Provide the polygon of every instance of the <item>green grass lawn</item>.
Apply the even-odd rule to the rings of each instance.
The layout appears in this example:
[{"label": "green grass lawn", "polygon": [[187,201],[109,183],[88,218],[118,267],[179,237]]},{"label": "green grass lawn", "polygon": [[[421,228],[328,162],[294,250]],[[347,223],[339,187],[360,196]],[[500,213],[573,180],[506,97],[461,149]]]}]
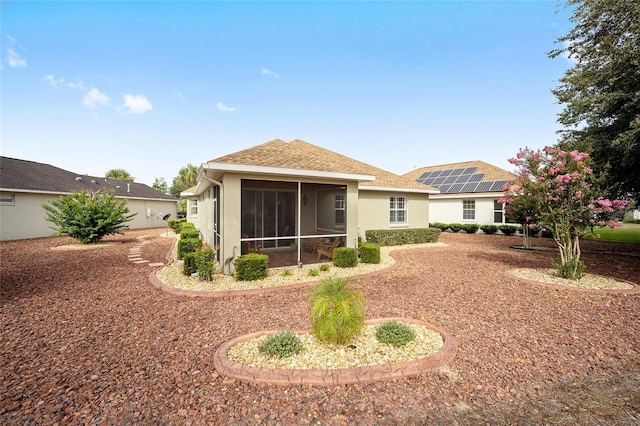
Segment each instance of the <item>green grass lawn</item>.
[{"label": "green grass lawn", "polygon": [[[598,227],[594,228],[594,234],[598,234],[601,236],[597,240],[616,242],[635,243],[640,244],[640,226],[626,225],[626,224],[620,227],[612,229],[607,227]],[[584,238],[587,239],[595,239],[591,235]]]}]

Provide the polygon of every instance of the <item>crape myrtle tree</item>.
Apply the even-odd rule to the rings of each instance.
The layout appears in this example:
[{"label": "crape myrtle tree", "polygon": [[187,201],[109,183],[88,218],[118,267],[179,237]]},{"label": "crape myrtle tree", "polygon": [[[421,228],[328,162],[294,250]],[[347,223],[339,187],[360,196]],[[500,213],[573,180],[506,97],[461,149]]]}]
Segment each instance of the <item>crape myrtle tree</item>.
[{"label": "crape myrtle tree", "polygon": [[555,265],[561,277],[572,279],[578,279],[584,276],[585,266],[580,259],[580,237],[593,231],[593,226],[619,226],[615,216],[622,213],[627,204],[624,200],[610,200],[602,197],[590,164],[590,158],[586,153],[575,151],[568,152],[558,148],[546,147],[542,150],[521,149],[515,158],[509,159],[510,163],[516,166],[516,177],[506,184],[501,202],[505,203],[507,210],[521,208],[530,218],[529,228],[537,225],[550,232],[559,249],[559,260]]},{"label": "crape myrtle tree", "polygon": [[66,235],[72,237],[82,244],[97,243],[105,236],[120,233],[124,229],[128,229],[128,224],[137,213],[129,213],[126,200],[117,200],[113,191],[100,190],[93,192],[83,190],[50,201],[42,206],[45,211],[47,220],[53,224],[51,228],[56,231],[55,235]]},{"label": "crape myrtle tree", "polygon": [[565,0],[565,5],[573,8],[571,20],[575,25],[569,32],[556,40],[563,46],[550,52],[549,56],[553,58],[560,56],[567,57],[574,63],[559,80],[559,86],[552,91],[563,108],[557,119],[562,127],[558,146],[567,151],[575,150],[587,152],[593,160],[593,167],[596,174],[605,176],[604,188],[610,196],[634,199],[640,203],[640,0]]}]

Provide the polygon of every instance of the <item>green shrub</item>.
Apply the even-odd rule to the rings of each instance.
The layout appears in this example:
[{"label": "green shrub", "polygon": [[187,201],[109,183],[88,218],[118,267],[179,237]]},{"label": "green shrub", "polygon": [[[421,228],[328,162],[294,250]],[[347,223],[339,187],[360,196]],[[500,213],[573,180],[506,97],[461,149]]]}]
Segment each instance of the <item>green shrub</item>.
[{"label": "green shrub", "polygon": [[373,243],[382,246],[387,246],[409,244],[429,243],[437,242],[442,231],[437,228],[413,228],[409,229],[365,230],[365,235],[367,242]]},{"label": "green shrub", "polygon": [[290,331],[281,331],[276,334],[268,336],[264,342],[258,348],[260,352],[272,357],[278,356],[276,357],[284,358],[299,353],[303,347],[301,340],[296,334]]},{"label": "green shrub", "polygon": [[469,234],[474,234],[478,232],[479,226],[478,224],[471,224],[467,223],[462,225],[462,230]]},{"label": "green shrub", "polygon": [[313,277],[315,277],[319,275],[319,271],[317,269],[313,268],[311,268],[310,270],[309,268],[307,275]]},{"label": "green shrub", "polygon": [[631,216],[627,216],[623,218],[622,222],[626,224],[640,224],[640,219],[635,219]]},{"label": "green shrub", "polygon": [[182,223],[186,222],[186,218],[181,218],[179,219],[172,219],[168,221],[168,226],[173,229],[176,233],[180,232],[181,227]]},{"label": "green shrub", "polygon": [[211,281],[213,277],[213,274],[215,266],[215,252],[210,249],[204,249],[202,250],[198,250],[195,254],[195,261],[198,275],[199,279],[204,280]]},{"label": "green shrub", "polygon": [[326,263],[324,263],[319,265],[319,270],[325,272],[329,270],[330,268],[330,264]]},{"label": "green shrub", "polygon": [[197,272],[196,255],[197,252],[192,252],[184,253],[183,258],[183,275],[189,276],[196,272]]},{"label": "green shrub", "polygon": [[333,264],[338,267],[342,267],[344,268],[357,266],[358,260],[357,250],[355,248],[345,247],[338,247],[334,250],[333,257]]},{"label": "green shrub", "polygon": [[560,277],[569,279],[574,280],[584,277],[586,269],[585,263],[579,260],[573,258],[567,260],[565,265],[562,265],[561,261],[559,260],[553,265],[558,269]]},{"label": "green shrub", "polygon": [[461,231],[462,229],[462,224],[457,223],[453,223],[449,225],[449,228],[452,232],[457,233]]},{"label": "green shrub", "polygon": [[513,234],[516,233],[519,227],[518,226],[510,225],[502,225],[497,228],[503,233],[503,234],[508,236]]},{"label": "green shrub", "polygon": [[360,291],[346,288],[353,280],[328,277],[311,289],[309,299],[311,303],[310,314],[314,337],[319,340],[339,344],[344,344],[361,333],[364,323],[364,296]]},{"label": "green shrub", "polygon": [[100,190],[92,192],[81,191],[51,200],[41,206],[45,211],[45,218],[54,225],[55,235],[67,235],[83,244],[99,242],[104,236],[122,233],[123,229],[128,229],[127,223],[133,220],[137,213],[129,214],[126,200],[116,200],[114,191],[106,191]]},{"label": "green shrub", "polygon": [[380,246],[376,244],[368,242],[365,242],[360,245],[359,253],[361,262],[366,263],[376,264],[380,263]]},{"label": "green shrub", "polygon": [[178,251],[178,259],[183,259],[185,254],[188,253],[194,252],[202,248],[202,240],[198,238],[189,238],[187,239],[182,239],[178,241],[177,249]]},{"label": "green shrub", "polygon": [[195,225],[193,223],[184,221],[180,225],[180,231],[187,229],[195,229]]},{"label": "green shrub", "polygon": [[200,238],[200,232],[194,228],[185,228],[180,231],[180,239],[195,238]]},{"label": "green shrub", "polygon": [[499,228],[495,225],[481,225],[480,228],[485,234],[493,234],[497,233],[498,229]]},{"label": "green shrub", "polygon": [[286,268],[282,270],[281,275],[282,276],[284,277],[293,275],[293,273],[291,269],[290,268]]},{"label": "green shrub", "polygon": [[416,335],[412,328],[406,324],[393,320],[391,320],[384,323],[376,328],[376,337],[378,341],[387,344],[391,344],[395,346],[403,346],[415,339]]},{"label": "green shrub", "polygon": [[435,223],[430,223],[429,226],[435,228],[439,229],[442,231],[446,231],[449,227],[449,225],[444,223],[438,222],[433,222]]},{"label": "green shrub", "polygon": [[253,253],[249,253],[239,257],[234,261],[235,271],[235,276],[236,280],[247,281],[251,281],[265,278],[268,274],[268,256],[263,254]]}]

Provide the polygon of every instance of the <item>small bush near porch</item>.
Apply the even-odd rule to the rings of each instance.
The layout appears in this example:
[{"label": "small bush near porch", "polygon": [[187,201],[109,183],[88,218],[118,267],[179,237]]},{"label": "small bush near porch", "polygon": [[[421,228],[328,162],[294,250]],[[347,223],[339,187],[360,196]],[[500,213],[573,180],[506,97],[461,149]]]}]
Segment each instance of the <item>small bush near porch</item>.
[{"label": "small bush near porch", "polygon": [[415,228],[411,229],[400,229],[378,230],[369,230],[365,231],[365,237],[367,242],[373,243],[384,246],[410,244],[431,243],[437,242],[442,230],[437,228]]}]

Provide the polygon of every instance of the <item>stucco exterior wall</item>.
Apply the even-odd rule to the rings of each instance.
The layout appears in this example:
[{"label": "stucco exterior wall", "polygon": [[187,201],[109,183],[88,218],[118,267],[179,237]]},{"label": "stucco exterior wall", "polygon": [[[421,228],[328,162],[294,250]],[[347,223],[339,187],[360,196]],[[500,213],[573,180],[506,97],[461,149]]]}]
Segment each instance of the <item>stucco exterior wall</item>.
[{"label": "stucco exterior wall", "polygon": [[[437,196],[430,197],[430,211],[429,222],[456,223],[498,224],[503,222],[494,222],[494,201],[499,199],[501,195],[493,194],[475,194],[468,196],[441,198]],[[463,219],[463,200],[475,200],[475,219],[469,220]]]},{"label": "stucco exterior wall", "polygon": [[[376,191],[368,191],[364,190],[359,192],[359,205],[358,228],[359,236],[364,239],[366,230],[381,229],[421,228],[428,227],[430,212],[430,206],[427,194],[421,193],[408,193]],[[390,224],[390,205],[389,198],[392,196],[404,196],[407,200],[407,224]]]},{"label": "stucco exterior wall", "polygon": [[[8,240],[46,237],[54,234],[54,230],[50,228],[51,224],[45,218],[45,212],[41,205],[60,196],[53,194],[19,193],[14,193],[14,204],[0,204],[0,240]],[[172,219],[176,217],[176,201],[136,200],[129,199],[127,203],[130,212],[138,212],[137,216],[128,224],[130,229],[140,229],[166,226],[166,222],[162,220],[162,215],[171,213]]]}]

